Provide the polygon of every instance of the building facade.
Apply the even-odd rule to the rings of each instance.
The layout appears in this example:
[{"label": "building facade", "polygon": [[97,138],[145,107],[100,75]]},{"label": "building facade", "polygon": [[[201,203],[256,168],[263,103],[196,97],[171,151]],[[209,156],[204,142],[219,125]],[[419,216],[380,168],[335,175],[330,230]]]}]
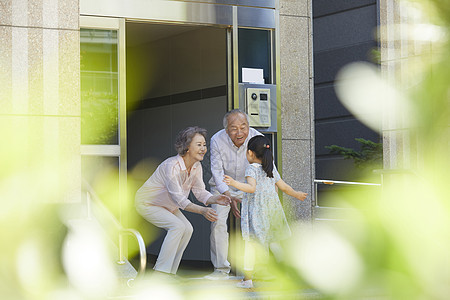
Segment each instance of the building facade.
[{"label": "building facade", "polygon": [[[269,83],[274,100],[272,125],[265,130],[275,145],[278,165],[285,180],[295,188],[311,193],[314,171],[312,65],[311,4],[307,1],[214,1],[203,3],[192,1],[105,1],[4,1],[1,6],[2,56],[2,118],[6,128],[20,128],[21,136],[16,139],[27,141],[30,161],[56,160],[59,174],[57,185],[66,187],[66,201],[75,202],[80,201],[83,172],[92,164],[98,168],[110,164],[116,165],[119,170],[117,186],[119,206],[127,206],[131,200],[123,193],[127,188],[128,173],[139,157],[134,157],[149,147],[138,138],[150,139],[168,135],[160,155],[173,153],[171,145],[174,133],[182,127],[193,124],[208,127],[211,134],[220,128],[222,115],[230,108],[244,107],[239,98],[239,85],[243,83],[242,67],[262,68],[265,73],[262,87]],[[166,81],[155,79],[152,91],[144,91],[146,83],[141,78],[150,76],[145,68],[139,68],[139,64],[150,66],[152,61],[135,61],[143,58],[150,44],[163,52],[153,53],[155,58],[164,60],[164,47],[181,50],[173,58],[179,65],[168,66],[170,59],[162,66],[155,67],[160,79],[165,71],[169,73]],[[311,203],[309,199],[302,204],[285,198],[286,209],[291,217],[307,221],[311,220]],[[87,135],[91,129],[102,126],[99,119],[111,122],[105,130],[116,132],[104,141],[96,141]],[[156,115],[162,116],[159,124],[169,117],[172,121],[164,128],[173,127],[172,131],[161,131],[142,136]],[[267,54],[258,60],[237,47],[238,41],[243,45],[265,47]],[[103,105],[90,120],[87,116],[91,99],[97,99]],[[185,46],[200,43],[204,52],[199,57],[197,51]],[[195,120],[177,117],[186,108]],[[120,208],[115,216],[122,221],[127,221]],[[104,62],[99,53],[107,54],[111,62]],[[246,59],[246,64],[238,65],[238,55]],[[198,99],[191,95],[193,91],[203,95]],[[147,101],[132,106],[135,99]],[[179,38],[170,40],[170,32]],[[105,117],[104,111],[114,114]],[[190,59],[198,63],[189,65]],[[158,39],[158,33],[166,36]]]},{"label": "building facade", "polygon": [[[284,179],[296,189],[306,191],[310,196],[302,203],[284,196],[285,212],[293,219],[308,223],[312,220],[316,163],[314,110],[314,91],[318,89],[313,66],[313,1],[274,0],[148,1],[138,0],[90,1],[86,0],[22,1],[2,1],[0,8],[0,54],[1,84],[0,95],[2,132],[20,132],[11,138],[11,145],[18,146],[27,164],[46,163],[56,167],[55,185],[62,187],[61,196],[68,202],[82,202],[82,185],[83,171],[91,166],[115,165],[119,171],[116,180],[118,208],[116,217],[125,224],[131,217],[124,214],[121,208],[132,205],[130,182],[139,182],[151,174],[132,175],[148,151],[156,148],[156,139],[164,145],[154,151],[157,160],[172,153],[173,135],[184,126],[197,125],[208,127],[210,135],[221,128],[222,115],[231,108],[245,108],[245,91],[249,86],[242,77],[244,67],[263,70],[263,81],[251,87],[269,90],[274,100],[271,125],[259,128],[274,142],[278,166]],[[379,10],[378,22],[389,26],[396,18],[395,1],[369,1],[369,8]],[[383,136],[390,141],[385,146],[385,157],[389,157],[388,167],[407,151],[409,145],[402,143],[405,149],[393,148],[398,136],[389,128]],[[82,134],[100,126],[99,120],[110,122],[105,130],[114,132],[104,140],[95,142]],[[100,98],[104,106],[99,109],[100,114],[85,118],[89,105],[83,100]],[[381,47],[383,72],[391,75],[392,51]],[[186,255],[192,259],[205,259],[206,252],[199,256],[188,251]],[[95,56],[99,53],[108,53],[109,62]],[[323,41],[315,43],[315,47],[327,47]],[[255,57],[259,49],[264,49],[262,57]],[[255,50],[246,54],[243,45]],[[208,235],[206,231],[197,236],[199,240]],[[92,95],[97,87],[102,92]],[[90,79],[96,82],[90,87]],[[106,109],[111,115],[103,115]]]}]

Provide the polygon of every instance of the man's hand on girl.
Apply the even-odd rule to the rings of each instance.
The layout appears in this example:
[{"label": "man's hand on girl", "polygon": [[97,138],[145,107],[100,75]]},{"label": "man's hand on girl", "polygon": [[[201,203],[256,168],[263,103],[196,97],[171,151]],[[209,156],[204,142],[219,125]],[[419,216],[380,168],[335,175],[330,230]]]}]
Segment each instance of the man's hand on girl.
[{"label": "man's hand on girl", "polygon": [[231,196],[230,192],[228,191],[226,191],[222,194],[228,196],[231,200],[230,206],[234,216],[237,218],[240,218],[240,212],[237,204],[242,202],[242,200],[236,197]]},{"label": "man's hand on girl", "polygon": [[223,181],[228,185],[234,185],[232,184],[236,181],[233,178],[227,175],[224,175],[224,177]]},{"label": "man's hand on girl", "polygon": [[236,218],[241,218],[240,212],[238,207],[237,203],[241,203],[242,202],[239,198],[233,197],[231,197],[231,207],[233,214]]}]

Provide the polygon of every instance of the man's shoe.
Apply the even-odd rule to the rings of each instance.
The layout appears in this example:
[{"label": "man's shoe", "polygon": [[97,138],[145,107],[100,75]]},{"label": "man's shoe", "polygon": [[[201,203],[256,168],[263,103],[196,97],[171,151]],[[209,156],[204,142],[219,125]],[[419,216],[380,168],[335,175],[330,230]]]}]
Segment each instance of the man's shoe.
[{"label": "man's shoe", "polygon": [[253,288],[253,284],[251,279],[249,280],[243,280],[239,282],[238,282],[236,286],[239,288],[247,288],[245,289]]},{"label": "man's shoe", "polygon": [[220,270],[216,269],[213,273],[210,274],[205,276],[204,278],[210,280],[225,280],[229,278],[229,277],[228,273],[224,272]]}]

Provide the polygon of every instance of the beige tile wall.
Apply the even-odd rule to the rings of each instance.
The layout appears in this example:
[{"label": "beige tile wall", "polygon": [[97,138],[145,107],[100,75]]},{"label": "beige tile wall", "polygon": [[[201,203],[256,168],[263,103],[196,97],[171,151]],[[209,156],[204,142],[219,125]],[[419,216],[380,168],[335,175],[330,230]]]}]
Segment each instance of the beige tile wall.
[{"label": "beige tile wall", "polygon": [[312,216],[311,199],[313,199],[313,181],[315,176],[314,157],[314,143],[313,90],[311,85],[313,81],[312,54],[312,0],[280,0],[280,71],[281,105],[282,145],[282,178],[295,189],[310,193],[304,203],[285,195],[284,204],[287,214],[292,218],[310,222]]},{"label": "beige tile wall", "polygon": [[[64,168],[65,178],[71,178],[72,190],[78,189],[80,172],[79,153],[80,142],[79,53],[79,0],[4,0],[0,6],[0,46],[1,62],[0,116],[8,123],[12,120],[21,124],[20,128],[28,128],[21,137],[29,140],[31,151],[22,153],[32,160],[37,157],[60,160],[62,165],[68,160],[70,167]],[[312,182],[314,178],[314,166],[313,93],[311,87],[312,75],[311,12],[311,0],[280,0],[281,79],[283,171],[283,178],[294,187],[310,193],[308,200],[301,204],[293,201],[292,215],[298,218],[309,220],[311,214]],[[58,155],[54,155],[53,151],[57,151]]]},{"label": "beige tile wall", "polygon": [[[81,175],[80,142],[80,129],[79,26],[79,0],[5,0],[0,3],[0,75],[0,121],[1,131],[6,133],[1,160],[9,160],[13,166],[24,165],[28,167],[30,173],[41,169],[52,170],[55,175],[53,185],[55,190],[54,197],[48,201],[77,201],[80,197]],[[44,176],[33,179],[43,181],[43,186],[49,183]],[[7,172],[14,173],[15,169],[11,167]],[[10,161],[21,162],[16,164]]]}]

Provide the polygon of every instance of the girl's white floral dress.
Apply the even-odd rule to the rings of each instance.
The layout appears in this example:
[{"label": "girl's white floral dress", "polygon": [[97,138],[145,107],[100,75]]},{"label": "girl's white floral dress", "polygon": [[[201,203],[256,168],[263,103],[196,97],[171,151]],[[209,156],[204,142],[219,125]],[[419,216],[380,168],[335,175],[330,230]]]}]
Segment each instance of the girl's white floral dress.
[{"label": "girl's white floral dress", "polygon": [[282,207],[277,193],[275,183],[282,178],[274,167],[273,173],[274,178],[269,178],[263,169],[261,164],[253,163],[246,168],[245,177],[250,176],[256,180],[256,188],[254,193],[245,193],[242,203],[241,216],[241,227],[243,239],[247,241],[256,241],[264,245],[279,241],[289,237],[291,232]]}]

